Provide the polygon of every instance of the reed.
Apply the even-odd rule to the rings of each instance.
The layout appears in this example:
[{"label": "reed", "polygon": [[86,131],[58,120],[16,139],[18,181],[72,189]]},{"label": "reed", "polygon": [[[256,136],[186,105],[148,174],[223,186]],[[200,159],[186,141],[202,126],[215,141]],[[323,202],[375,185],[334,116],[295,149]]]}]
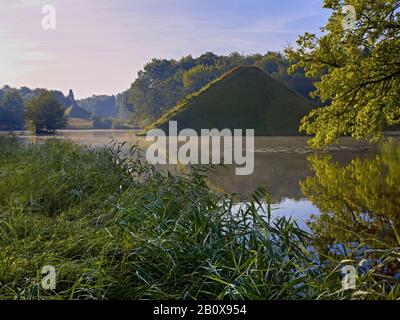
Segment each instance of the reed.
[{"label": "reed", "polygon": [[[205,168],[189,168],[188,172],[178,175],[164,174],[141,159],[138,147],[115,143],[108,148],[96,150],[67,141],[50,140],[43,144],[24,145],[12,138],[0,138],[0,299],[323,299],[350,298],[395,299],[400,297],[399,284],[375,275],[372,268],[358,280],[359,289],[346,292],[341,291],[340,261],[328,264],[318,262],[311,246],[312,236],[299,228],[294,220],[272,219],[269,211],[263,213],[261,204],[267,200],[266,193],[261,187],[255,191],[253,201],[237,209],[234,197],[209,189]],[[57,270],[57,285],[54,291],[44,291],[41,286],[41,267],[52,264]],[[382,263],[399,259],[398,251],[386,249],[382,254]]]}]

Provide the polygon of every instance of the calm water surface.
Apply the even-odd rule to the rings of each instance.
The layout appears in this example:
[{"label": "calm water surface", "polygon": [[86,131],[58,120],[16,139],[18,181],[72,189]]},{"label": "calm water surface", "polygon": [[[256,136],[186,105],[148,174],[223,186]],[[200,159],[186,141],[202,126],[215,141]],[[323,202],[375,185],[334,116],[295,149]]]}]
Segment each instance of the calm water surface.
[{"label": "calm water surface", "polygon": [[[210,174],[210,180],[217,187],[229,193],[237,193],[241,201],[246,201],[251,195],[257,186],[264,185],[271,195],[273,214],[280,216],[294,216],[301,225],[308,229],[305,224],[312,216],[318,216],[323,212],[327,214],[337,205],[332,203],[329,207],[329,199],[333,201],[342,197],[342,201],[347,201],[343,190],[338,190],[335,186],[342,178],[341,185],[350,191],[352,186],[359,185],[368,180],[370,174],[376,174],[376,169],[386,177],[387,171],[384,163],[380,163],[383,152],[379,146],[370,144],[366,142],[357,142],[349,138],[342,139],[340,144],[333,146],[322,152],[316,152],[308,148],[306,137],[257,137],[255,141],[255,169],[253,174],[249,176],[235,176],[235,166],[219,168],[215,174]],[[149,144],[144,138],[135,135],[135,131],[89,130],[65,130],[58,133],[57,137],[63,139],[69,139],[95,147],[107,146],[114,140],[131,144],[137,143],[144,148]],[[45,136],[35,136],[27,132],[16,132],[17,136],[27,142],[39,142],[49,138]],[[366,167],[362,181],[358,181],[359,177],[353,177],[357,164]],[[359,190],[353,190],[355,194],[351,196],[352,205],[366,196]],[[400,199],[400,194],[392,194],[394,203]],[[393,138],[392,144],[397,144],[398,138]],[[364,192],[371,192],[366,185]],[[353,208],[363,211],[368,208]],[[387,152],[397,154],[394,150]],[[345,207],[349,204],[342,203]]]},{"label": "calm water surface", "polygon": [[[238,206],[247,201],[257,186],[264,185],[270,193],[272,204],[272,216],[293,217],[302,228],[314,234],[312,246],[318,254],[321,261],[330,256],[334,256],[334,261],[339,261],[350,256],[356,261],[379,259],[379,255],[374,258],[371,249],[383,249],[399,247],[400,221],[400,141],[397,137],[386,138],[384,142],[378,145],[371,145],[365,142],[356,142],[350,139],[342,139],[340,144],[329,148],[323,152],[316,152],[308,148],[305,137],[258,137],[255,142],[255,170],[251,176],[235,176],[235,167],[218,168],[217,172],[209,175],[210,182],[218,188],[230,193],[238,193]],[[113,140],[133,144],[138,143],[144,150],[149,143],[142,137],[136,137],[134,131],[63,131],[57,136],[62,139],[69,139],[95,147],[105,147]],[[17,137],[27,142],[40,142],[50,137],[37,137],[25,132],[19,132]],[[389,275],[398,274],[399,266],[394,265],[384,272]],[[177,170],[168,166],[168,170]]]}]

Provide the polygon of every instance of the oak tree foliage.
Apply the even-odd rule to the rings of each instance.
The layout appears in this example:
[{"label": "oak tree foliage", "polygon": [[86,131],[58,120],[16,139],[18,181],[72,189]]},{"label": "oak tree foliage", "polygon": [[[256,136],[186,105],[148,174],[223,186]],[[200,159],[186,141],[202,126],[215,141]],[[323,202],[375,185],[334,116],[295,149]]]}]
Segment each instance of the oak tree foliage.
[{"label": "oak tree foliage", "polygon": [[[305,71],[306,76],[321,79],[315,83],[316,89],[312,95],[321,99],[321,107],[314,110],[304,118],[301,124],[301,130],[315,136],[311,141],[311,145],[318,148],[335,142],[340,136],[350,135],[356,138],[365,138],[376,142],[380,137],[383,129],[400,124],[400,2],[396,0],[324,0],[324,7],[333,11],[320,37],[314,34],[306,33],[299,37],[296,48],[291,47],[286,50],[287,57],[291,63],[290,71],[294,72],[300,68]],[[355,24],[351,28],[347,27],[344,19],[348,19],[349,13],[346,6],[353,6],[355,14]]]}]

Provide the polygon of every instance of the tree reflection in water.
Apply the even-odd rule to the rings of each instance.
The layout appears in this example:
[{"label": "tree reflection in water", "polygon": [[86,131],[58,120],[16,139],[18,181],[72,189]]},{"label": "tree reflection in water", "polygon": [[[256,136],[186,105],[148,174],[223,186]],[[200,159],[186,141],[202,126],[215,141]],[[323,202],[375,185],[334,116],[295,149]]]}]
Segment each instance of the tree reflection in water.
[{"label": "tree reflection in water", "polygon": [[[354,159],[349,165],[345,166],[333,161],[331,156],[310,156],[308,160],[315,175],[307,178],[301,182],[301,191],[321,210],[321,215],[312,217],[308,224],[316,238],[314,246],[321,258],[326,257],[333,258],[338,261],[344,256],[349,257],[357,261],[367,257],[369,261],[381,261],[382,255],[377,254],[375,250],[389,250],[389,252],[400,246],[400,144],[389,141],[380,145],[380,151],[376,157],[371,159]],[[384,273],[394,275],[398,272],[400,265],[399,259],[394,259],[389,265],[385,264]]]}]

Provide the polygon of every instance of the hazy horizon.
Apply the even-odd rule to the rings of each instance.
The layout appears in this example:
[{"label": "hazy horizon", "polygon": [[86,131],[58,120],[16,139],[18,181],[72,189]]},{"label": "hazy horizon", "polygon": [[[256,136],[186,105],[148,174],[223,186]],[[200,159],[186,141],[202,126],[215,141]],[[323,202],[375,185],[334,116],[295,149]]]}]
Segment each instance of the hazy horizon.
[{"label": "hazy horizon", "polygon": [[[288,45],[294,43],[298,35],[306,31],[318,32],[320,26],[324,25],[329,14],[327,10],[321,9],[322,0],[301,0],[294,3],[268,0],[238,0],[234,2],[223,0],[215,4],[212,0],[198,1],[170,0],[150,0],[145,2],[124,0],[107,1],[103,0],[69,1],[51,0],[0,0],[1,9],[0,16],[0,86],[7,85],[15,87],[45,88],[61,90],[65,93],[72,88],[77,98],[85,98],[93,95],[116,94],[127,89],[136,77],[138,71],[153,58],[177,59],[190,54],[197,56],[208,51],[218,54],[228,54],[235,51],[246,54],[263,53],[270,51],[281,50]],[[48,4],[53,5],[56,9],[57,25],[55,30],[47,31],[41,27],[42,16],[41,7]]]}]

